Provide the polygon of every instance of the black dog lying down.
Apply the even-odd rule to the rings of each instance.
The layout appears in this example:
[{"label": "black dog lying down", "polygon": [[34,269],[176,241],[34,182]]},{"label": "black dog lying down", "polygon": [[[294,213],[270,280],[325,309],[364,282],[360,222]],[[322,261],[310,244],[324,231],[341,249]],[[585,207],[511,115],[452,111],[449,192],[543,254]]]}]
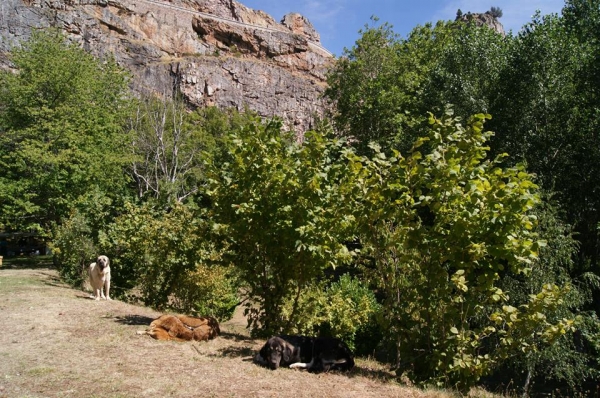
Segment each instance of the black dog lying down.
[{"label": "black dog lying down", "polygon": [[288,366],[291,368],[304,368],[311,372],[317,373],[332,370],[339,370],[346,371],[351,370],[354,366],[353,354],[344,342],[336,338],[314,337],[287,335],[282,335],[270,338],[261,349],[259,353],[256,357],[257,362],[272,369],[276,369],[280,366]]}]

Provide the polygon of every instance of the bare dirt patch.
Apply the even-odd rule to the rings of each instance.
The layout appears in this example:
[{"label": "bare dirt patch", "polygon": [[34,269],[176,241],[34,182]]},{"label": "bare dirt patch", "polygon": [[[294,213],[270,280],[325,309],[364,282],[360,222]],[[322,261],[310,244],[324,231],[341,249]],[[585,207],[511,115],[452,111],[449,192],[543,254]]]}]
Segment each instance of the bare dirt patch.
[{"label": "bare dirt patch", "polygon": [[265,341],[250,338],[246,331],[243,317],[238,314],[230,321],[221,324],[222,336],[207,342],[161,342],[135,332],[145,329],[160,313],[148,308],[117,301],[95,301],[88,298],[88,293],[73,289],[61,283],[55,270],[45,268],[24,269],[0,267],[0,313],[3,325],[0,335],[0,397],[293,397],[329,396],[333,397],[448,397],[452,395],[437,391],[423,391],[400,385],[393,380],[383,366],[373,361],[357,359],[357,367],[348,374],[334,373],[315,375],[300,370],[282,369],[272,371],[252,363],[252,357]]}]

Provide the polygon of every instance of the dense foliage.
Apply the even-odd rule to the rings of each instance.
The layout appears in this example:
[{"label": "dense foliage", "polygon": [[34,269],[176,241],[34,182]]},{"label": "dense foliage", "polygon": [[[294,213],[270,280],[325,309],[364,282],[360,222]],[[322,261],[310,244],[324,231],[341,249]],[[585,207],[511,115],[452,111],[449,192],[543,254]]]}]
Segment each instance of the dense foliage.
[{"label": "dense foliage", "polygon": [[291,333],[309,335],[332,335],[343,339],[351,349],[366,354],[371,354],[377,345],[378,341],[360,341],[364,334],[369,332],[376,319],[381,313],[381,306],[377,301],[374,293],[362,281],[347,274],[343,274],[339,279],[333,282],[326,280],[311,284],[299,294],[297,305],[294,298],[288,299],[281,310],[285,317],[289,317],[294,310],[298,312],[297,318],[303,320],[294,324],[289,331]]},{"label": "dense foliage", "polygon": [[599,382],[600,326],[598,319],[599,270],[600,144],[598,130],[600,71],[600,0],[568,0],[561,15],[537,16],[517,34],[500,35],[487,28],[463,22],[440,22],[417,27],[404,39],[387,24],[366,26],[359,39],[331,69],[326,95],[333,107],[330,126],[327,119],[300,141],[277,120],[263,121],[248,112],[187,109],[177,97],[128,99],[127,74],[110,59],[97,60],[55,32],[38,32],[11,53],[16,72],[0,72],[0,228],[5,231],[36,229],[52,237],[51,247],[62,278],[75,285],[82,283],[84,267],[102,252],[112,258],[114,294],[123,299],[137,299],[158,309],[226,318],[243,301],[252,334],[295,333],[333,335],[344,339],[360,353],[384,348],[395,356],[391,361],[398,375],[420,385],[434,384],[466,391],[481,380],[492,389],[513,387],[525,395],[541,393],[544,385],[565,395],[586,394]]},{"label": "dense foliage", "polygon": [[126,137],[122,132],[121,125],[126,108],[127,74],[110,59],[100,61],[77,46],[67,43],[62,35],[53,31],[47,32],[35,32],[31,40],[12,52],[11,59],[19,73],[5,71],[0,73],[0,174],[0,226],[17,230],[38,229],[47,232],[53,222],[58,222],[78,207],[91,217],[95,226],[100,226],[126,191],[126,180],[123,168],[128,160]]},{"label": "dense foliage", "polygon": [[[430,118],[431,133],[418,141],[406,158],[396,151],[393,157],[388,157],[376,147],[373,159],[357,159],[348,167],[360,176],[356,180],[364,183],[362,205],[355,208],[361,227],[362,252],[371,262],[372,278],[385,294],[384,309],[385,329],[397,344],[399,353],[398,374],[406,374],[413,381],[467,389],[515,350],[530,351],[543,340],[551,340],[571,330],[573,320],[565,319],[553,324],[546,321],[544,313],[560,303],[564,292],[549,283],[532,292],[537,294],[518,307],[510,306],[508,300],[510,293],[499,288],[502,277],[529,273],[535,267],[540,244],[534,231],[536,219],[531,212],[537,202],[536,187],[521,166],[502,168],[502,156],[486,160],[486,141],[492,133],[483,131],[484,115],[475,115],[465,127],[449,111],[443,119]],[[422,148],[426,141],[430,149]]]},{"label": "dense foliage", "polygon": [[141,206],[127,206],[127,212],[120,216],[107,229],[101,238],[101,245],[104,253],[110,254],[116,285],[122,287],[138,287],[140,298],[145,304],[162,310],[167,309],[194,314],[214,316],[218,319],[226,320],[231,317],[238,302],[236,285],[230,267],[223,266],[221,260],[222,252],[215,246],[210,238],[211,226],[199,213],[188,207],[179,204],[167,212],[156,209],[150,205],[146,204]]},{"label": "dense foliage", "polygon": [[[357,149],[365,154],[370,140],[376,140],[382,148],[398,148],[403,156],[411,152],[407,143],[418,137],[424,123],[423,115],[429,110],[439,114],[447,103],[452,103],[456,114],[466,120],[473,114],[484,111],[495,116],[487,124],[496,134],[489,139],[490,153],[493,157],[507,153],[506,165],[525,164],[535,182],[546,191],[543,208],[560,207],[560,212],[543,212],[537,215],[545,222],[536,228],[549,245],[540,251],[539,268],[534,268],[530,278],[514,278],[500,273],[502,287],[511,286],[510,303],[516,307],[527,303],[529,295],[548,282],[569,287],[569,292],[555,310],[546,314],[549,320],[579,316],[580,332],[560,338],[554,345],[538,352],[509,359],[495,377],[522,388],[525,393],[538,391],[545,384],[554,388],[568,384],[571,393],[586,391],[598,381],[597,343],[598,339],[597,300],[598,289],[599,217],[599,141],[597,123],[600,106],[598,99],[598,57],[600,1],[568,0],[561,15],[537,16],[517,34],[499,35],[487,28],[458,22],[439,23],[415,28],[406,38],[398,38],[388,25],[367,27],[356,44],[332,70],[327,96],[335,106],[333,116],[338,132],[358,140]],[[370,134],[366,126],[376,115],[378,127],[377,134]],[[417,60],[418,67],[407,67],[413,59]]]},{"label": "dense foliage", "polygon": [[[311,283],[323,277],[324,270],[349,261],[352,256],[343,243],[350,235],[353,222],[345,208],[347,193],[344,186],[345,163],[341,155],[345,142],[330,137],[327,133],[306,132],[304,144],[295,142],[291,134],[282,132],[281,124],[275,120],[266,124],[254,121],[238,131],[230,132],[225,163],[210,163],[208,192],[213,203],[211,217],[216,227],[230,246],[231,261],[236,264],[246,285],[248,299],[246,312],[251,326],[266,335],[289,330],[300,322],[299,298],[303,290]],[[281,309],[285,301],[293,300],[292,310],[283,318]]]}]

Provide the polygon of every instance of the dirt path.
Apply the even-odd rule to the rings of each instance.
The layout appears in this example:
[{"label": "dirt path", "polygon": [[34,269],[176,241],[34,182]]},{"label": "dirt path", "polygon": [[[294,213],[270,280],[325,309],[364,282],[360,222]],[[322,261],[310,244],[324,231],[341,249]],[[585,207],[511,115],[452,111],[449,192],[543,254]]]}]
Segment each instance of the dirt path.
[{"label": "dirt path", "polygon": [[116,301],[93,301],[85,292],[73,289],[60,282],[55,271],[50,269],[14,269],[0,268],[0,313],[3,325],[0,335],[0,397],[293,397],[449,397],[446,393],[422,391],[401,386],[390,380],[383,367],[370,361],[357,361],[357,367],[349,374],[312,374],[302,371],[287,369],[273,371],[257,366],[250,359],[265,341],[249,339],[239,316],[221,325],[222,336],[208,342],[160,342],[144,335],[136,335],[136,331],[143,330],[159,313],[147,308]]}]

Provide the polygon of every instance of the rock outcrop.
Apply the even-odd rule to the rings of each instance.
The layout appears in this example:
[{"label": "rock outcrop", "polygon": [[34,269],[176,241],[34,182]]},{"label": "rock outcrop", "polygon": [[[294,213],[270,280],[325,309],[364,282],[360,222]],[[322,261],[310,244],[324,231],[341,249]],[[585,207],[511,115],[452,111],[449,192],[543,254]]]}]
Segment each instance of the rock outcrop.
[{"label": "rock outcrop", "polygon": [[99,57],[110,55],[133,73],[132,89],[137,93],[155,93],[169,95],[176,90],[182,93],[191,106],[247,107],[266,117],[278,116],[283,118],[287,125],[300,133],[309,128],[315,115],[320,115],[325,107],[321,97],[325,84],[325,73],[333,57],[321,45],[319,35],[309,21],[300,14],[287,14],[279,24],[266,13],[248,8],[234,0],[1,0],[0,5],[0,67],[10,67],[8,52],[29,37],[32,30],[45,27],[57,27],[63,30],[72,41],[79,43],[87,50]]},{"label": "rock outcrop", "polygon": [[486,26],[492,29],[498,33],[502,35],[506,34],[503,26],[495,16],[488,12],[482,13],[468,13],[457,16],[456,20],[466,22],[472,22],[476,24],[476,26]]}]

